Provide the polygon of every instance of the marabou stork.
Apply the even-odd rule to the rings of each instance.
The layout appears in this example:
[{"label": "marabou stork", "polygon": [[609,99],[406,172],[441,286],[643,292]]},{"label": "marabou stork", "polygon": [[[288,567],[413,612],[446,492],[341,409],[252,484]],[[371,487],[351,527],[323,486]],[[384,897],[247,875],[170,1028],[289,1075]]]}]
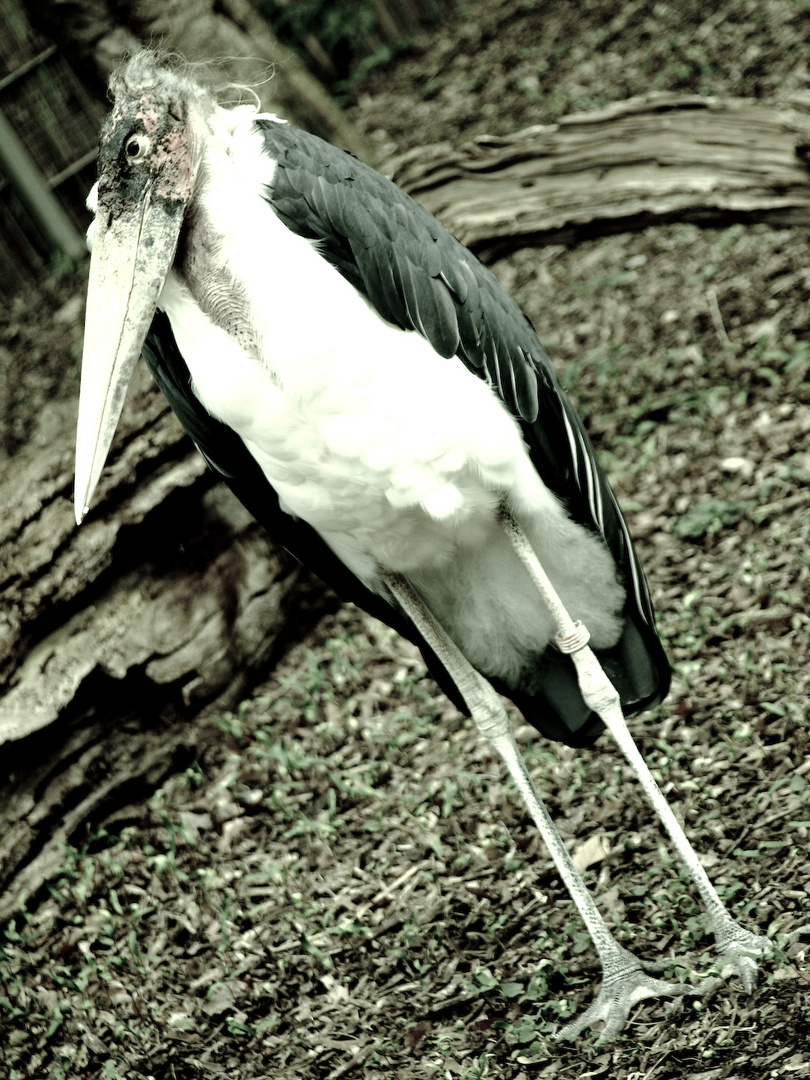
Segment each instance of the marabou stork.
[{"label": "marabou stork", "polygon": [[600,1019],[607,1039],[621,1028],[632,1004],[646,997],[697,992],[646,973],[665,966],[641,961],[618,944],[598,912],[529,777],[496,690],[509,696],[541,733],[575,747],[588,746],[606,725],[627,755],[709,910],[723,965],[737,972],[748,990],[755,984],[756,957],[772,950],[769,940],[743,929],[729,916],[630,736],[624,719],[661,701],[669,687],[669,669],[656,632],[645,580],[619,509],[586,434],[528,321],[490,272],[419,205],[374,170],[320,140],[247,105],[226,108],[188,75],[142,50],[111,81],[114,105],[101,133],[98,180],[89,204],[95,209],[77,440],[76,521],[86,514],[114,434],[131,373],[139,354],[209,465],[280,542],[337,591],[416,641],[441,686],[503,756],[594,941],[603,965],[603,987],[589,1010],[558,1033],[569,1038]]}]

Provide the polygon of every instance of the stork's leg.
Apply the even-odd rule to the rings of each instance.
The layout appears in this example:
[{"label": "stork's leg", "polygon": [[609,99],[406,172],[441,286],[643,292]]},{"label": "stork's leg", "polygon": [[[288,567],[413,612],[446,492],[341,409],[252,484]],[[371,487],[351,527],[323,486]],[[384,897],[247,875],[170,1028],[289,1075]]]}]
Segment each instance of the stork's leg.
[{"label": "stork's leg", "polygon": [[617,942],[602,918],[534,786],[513,736],[506,713],[498,696],[484,677],[479,674],[439,625],[421,597],[405,577],[380,569],[380,573],[392,593],[417,627],[457,685],[479,729],[503,758],[526,804],[594,942],[603,966],[603,984],[597,999],[585,1013],[558,1033],[559,1037],[572,1038],[587,1026],[603,1019],[602,1042],[611,1038],[623,1027],[632,1005],[647,997],[701,993],[710,988],[707,984],[697,992],[693,987],[654,979],[642,969],[659,970],[666,965],[641,961]]},{"label": "stork's leg", "polygon": [[[501,506],[501,525],[556,622],[558,629],[556,641],[561,650],[569,653],[576,667],[579,684],[585,701],[601,718],[623,751],[685,864],[706,906],[722,960],[722,975],[737,972],[749,994],[755,986],[757,973],[756,957],[775,952],[774,944],[766,937],[751,933],[732,919],[705,872],[697,856],[631,736],[622,712],[620,698],[588,644],[588,634],[582,623],[574,623],[553,587],[528,540],[508,508]],[[809,927],[801,927],[789,936],[789,942],[807,937]]]}]

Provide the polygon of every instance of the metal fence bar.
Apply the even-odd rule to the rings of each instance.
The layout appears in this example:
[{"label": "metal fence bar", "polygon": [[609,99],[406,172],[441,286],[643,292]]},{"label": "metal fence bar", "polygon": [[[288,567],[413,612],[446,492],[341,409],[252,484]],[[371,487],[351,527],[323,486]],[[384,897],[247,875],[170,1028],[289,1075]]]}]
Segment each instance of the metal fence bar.
[{"label": "metal fence bar", "polygon": [[38,67],[47,61],[57,50],[56,45],[52,45],[47,48],[29,60],[19,66],[9,74],[0,80],[0,91],[11,85],[24,76],[30,71]]},{"label": "metal fence bar", "polygon": [[50,245],[72,259],[81,259],[85,253],[84,240],[64,210],[48,184],[44,179],[11,125],[0,110],[0,169]]},{"label": "metal fence bar", "polygon": [[47,179],[47,182],[51,188],[55,188],[96,160],[98,156],[98,151],[94,148],[83,155],[73,163],[56,174]]}]

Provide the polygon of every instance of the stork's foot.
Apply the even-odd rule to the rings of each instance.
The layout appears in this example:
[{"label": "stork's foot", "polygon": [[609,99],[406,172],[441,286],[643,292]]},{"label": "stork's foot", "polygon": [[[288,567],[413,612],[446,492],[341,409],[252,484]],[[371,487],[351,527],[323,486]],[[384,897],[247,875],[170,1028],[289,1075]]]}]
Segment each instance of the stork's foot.
[{"label": "stork's foot", "polygon": [[758,974],[758,962],[761,957],[773,955],[775,948],[774,943],[767,937],[750,932],[729,919],[716,929],[717,948],[720,955],[719,970],[724,980],[736,974],[740,979],[746,992],[752,993],[756,985]]},{"label": "stork's foot", "polygon": [[659,971],[671,965],[671,961],[650,962],[641,960],[622,948],[613,961],[604,965],[603,983],[597,998],[583,1014],[555,1033],[555,1039],[573,1039],[585,1029],[600,1021],[605,1023],[597,1042],[604,1043],[615,1038],[627,1021],[632,1006],[649,997],[668,997],[679,998],[685,996],[703,995],[715,989],[720,980],[705,980],[703,985],[697,988],[691,985],[665,981],[653,977],[647,971]]},{"label": "stork's foot", "polygon": [[720,973],[724,979],[734,975],[739,975],[746,993],[752,993],[756,985],[758,974],[758,961],[763,957],[770,957],[782,951],[788,956],[795,956],[801,951],[810,947],[810,926],[801,927],[782,938],[782,945],[765,936],[752,933],[730,919],[718,927],[716,931],[717,944],[721,959],[719,966]]}]

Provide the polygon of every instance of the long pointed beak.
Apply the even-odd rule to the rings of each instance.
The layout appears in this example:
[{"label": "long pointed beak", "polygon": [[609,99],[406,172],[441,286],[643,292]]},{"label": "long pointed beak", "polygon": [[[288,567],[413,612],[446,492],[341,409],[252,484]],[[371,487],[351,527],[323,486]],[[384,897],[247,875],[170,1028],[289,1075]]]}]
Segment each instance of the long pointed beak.
[{"label": "long pointed beak", "polygon": [[95,225],[88,289],[76,449],[75,506],[77,524],[84,518],[105,463],[125,399],[127,388],[152,320],[163,285],[173,261],[183,218],[185,204],[152,197],[152,185],[148,185],[141,200],[106,224],[101,207]]}]

